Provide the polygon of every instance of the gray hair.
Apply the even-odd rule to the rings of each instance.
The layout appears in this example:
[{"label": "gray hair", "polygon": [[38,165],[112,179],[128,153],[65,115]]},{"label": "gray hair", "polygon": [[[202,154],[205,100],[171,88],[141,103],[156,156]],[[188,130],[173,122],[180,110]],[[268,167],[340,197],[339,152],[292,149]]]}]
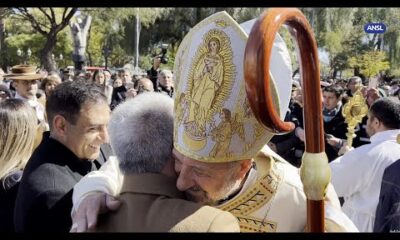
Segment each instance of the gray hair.
[{"label": "gray hair", "polygon": [[362,79],[358,76],[354,76],[350,78],[348,82],[349,84],[354,81],[356,81],[362,83]]},{"label": "gray hair", "polygon": [[163,94],[152,92],[146,92],[126,101],[115,108],[112,114],[109,125],[109,134],[112,147],[119,161],[119,165],[120,169],[123,174],[146,173],[159,173],[171,157],[173,144],[173,100],[169,97]]},{"label": "gray hair", "polygon": [[172,71],[167,69],[164,69],[160,71],[160,75],[164,77],[167,75],[173,75]]}]

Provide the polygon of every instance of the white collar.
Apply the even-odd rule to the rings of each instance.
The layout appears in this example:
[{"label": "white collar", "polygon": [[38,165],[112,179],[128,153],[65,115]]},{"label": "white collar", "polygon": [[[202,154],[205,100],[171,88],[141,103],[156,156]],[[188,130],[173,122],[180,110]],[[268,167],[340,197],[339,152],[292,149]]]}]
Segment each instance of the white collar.
[{"label": "white collar", "polygon": [[396,140],[398,134],[399,136],[400,132],[400,129],[397,129],[393,130],[388,130],[380,132],[375,133],[374,135],[370,137],[371,144],[373,142],[378,142],[390,140]]},{"label": "white collar", "polygon": [[16,99],[20,99],[24,100],[28,102],[30,106],[35,108],[36,107],[39,105],[39,101],[38,103],[37,98],[35,95],[32,99],[28,99],[22,96],[17,92],[16,91],[15,97]]}]

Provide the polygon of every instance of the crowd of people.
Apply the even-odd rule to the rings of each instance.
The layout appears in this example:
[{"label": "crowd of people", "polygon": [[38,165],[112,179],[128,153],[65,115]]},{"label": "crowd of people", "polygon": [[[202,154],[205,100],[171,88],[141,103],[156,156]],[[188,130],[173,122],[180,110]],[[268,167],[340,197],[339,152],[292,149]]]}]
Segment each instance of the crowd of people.
[{"label": "crowd of people", "polygon": [[[341,148],[347,146],[347,140],[348,124],[343,115],[343,107],[353,95],[359,87],[366,104],[370,107],[375,100],[379,98],[389,98],[396,102],[400,102],[400,79],[395,79],[388,82],[381,81],[377,87],[369,87],[368,84],[364,85],[361,77],[357,76],[353,76],[345,80],[321,80],[321,86],[323,113],[323,119],[325,135],[325,141],[326,151],[329,161],[335,160],[345,150]],[[269,142],[269,146],[275,151],[296,167],[300,167],[301,163],[301,158],[304,152],[304,137],[302,89],[299,83],[295,80],[292,81],[292,93],[288,110],[285,117],[285,121],[290,121],[294,123],[297,128],[292,133],[281,136],[276,136]],[[368,116],[364,116],[361,121],[355,128],[355,135],[352,144],[353,147],[358,147],[370,143],[369,137],[366,131],[366,125]]]},{"label": "crowd of people", "polygon": [[[75,183],[89,171],[99,168],[112,154],[112,149],[109,143],[107,127],[110,110],[115,108],[119,104],[144,92],[161,92],[169,98],[173,97],[173,71],[157,68],[158,76],[155,82],[156,88],[153,87],[153,83],[147,76],[139,75],[133,75],[129,69],[123,69],[113,74],[107,69],[75,74],[72,69],[61,70],[60,73],[39,71],[35,66],[27,65],[16,65],[7,73],[0,71],[0,85],[1,121],[2,127],[0,168],[1,190],[1,217],[0,232],[26,231],[39,230],[38,225],[46,228],[54,224],[53,217],[58,216],[60,221],[70,225],[71,219],[68,213],[71,207],[68,198]],[[35,220],[37,216],[46,216],[54,216],[46,218],[49,225],[45,226]],[[67,231],[69,227],[63,228],[54,225],[54,231]],[[105,103],[101,108],[97,107],[100,101]],[[52,211],[42,211],[51,207]],[[92,151],[95,155],[86,155]],[[18,188],[21,193],[17,198]],[[95,160],[89,162],[81,159]],[[65,158],[61,158],[54,155],[59,155]],[[43,176],[52,176],[47,178]]]},{"label": "crowd of people", "polygon": [[[299,175],[306,142],[303,120],[303,90],[301,83],[292,79],[290,59],[286,45],[279,35],[275,38],[270,73],[275,80],[273,91],[281,118],[295,123],[295,130],[285,135],[276,135],[257,122],[246,97],[243,57],[249,32],[254,21],[238,25],[226,12],[219,12],[207,18],[193,28],[181,43],[175,58],[175,72],[160,68],[160,59],[156,57],[146,76],[123,69],[115,73],[105,70],[96,70],[93,74],[75,73],[67,68],[62,74],[38,72],[35,66],[19,65],[12,67],[9,73],[0,73],[0,232],[57,232],[61,233],[93,231],[102,232],[301,232],[307,230],[307,198]],[[325,197],[325,232],[391,232],[400,230],[399,192],[400,122],[399,82],[395,80],[370,87],[358,75],[344,80],[331,80],[321,81],[322,116],[324,125],[326,153],[332,175]],[[353,144],[349,146],[347,135],[348,123],[342,114],[344,106],[359,92],[365,99],[368,111],[356,128]]]}]

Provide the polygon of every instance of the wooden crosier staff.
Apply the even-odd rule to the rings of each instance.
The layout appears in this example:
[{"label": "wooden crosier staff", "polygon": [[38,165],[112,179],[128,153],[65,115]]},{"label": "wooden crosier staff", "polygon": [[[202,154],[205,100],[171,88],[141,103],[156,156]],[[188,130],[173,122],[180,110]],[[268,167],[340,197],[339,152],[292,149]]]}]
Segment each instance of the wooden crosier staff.
[{"label": "wooden crosier staff", "polygon": [[300,70],[303,82],[304,108],[305,145],[306,151],[303,156],[301,170],[301,177],[307,199],[307,231],[316,232],[324,232],[324,200],[326,188],[330,181],[330,170],[324,146],[322,108],[319,72],[319,63],[316,42],[309,23],[301,11],[295,8],[272,8],[262,14],[253,27],[250,33],[245,52],[244,65],[246,85],[246,92],[252,109],[257,119],[267,128],[276,133],[282,133],[294,130],[294,124],[290,122],[282,122],[273,105],[269,72],[271,52],[275,36],[282,24],[288,25],[292,35],[297,42],[299,53]]}]

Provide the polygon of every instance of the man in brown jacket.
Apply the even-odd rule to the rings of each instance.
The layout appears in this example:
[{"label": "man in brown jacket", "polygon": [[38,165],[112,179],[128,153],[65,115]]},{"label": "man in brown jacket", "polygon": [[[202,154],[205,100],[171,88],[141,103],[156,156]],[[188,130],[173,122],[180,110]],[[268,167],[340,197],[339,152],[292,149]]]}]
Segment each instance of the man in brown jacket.
[{"label": "man in brown jacket", "polygon": [[230,213],[211,207],[188,201],[183,199],[184,195],[176,187],[176,174],[174,168],[174,162],[172,158],[173,136],[173,100],[167,96],[159,93],[144,93],[118,106],[113,113],[109,125],[110,141],[116,155],[117,161],[110,159],[112,168],[119,164],[119,169],[125,174],[119,199],[122,203],[121,207],[115,212],[109,212],[100,216],[97,231],[102,232],[222,232],[240,232],[239,225],[235,217]]}]

